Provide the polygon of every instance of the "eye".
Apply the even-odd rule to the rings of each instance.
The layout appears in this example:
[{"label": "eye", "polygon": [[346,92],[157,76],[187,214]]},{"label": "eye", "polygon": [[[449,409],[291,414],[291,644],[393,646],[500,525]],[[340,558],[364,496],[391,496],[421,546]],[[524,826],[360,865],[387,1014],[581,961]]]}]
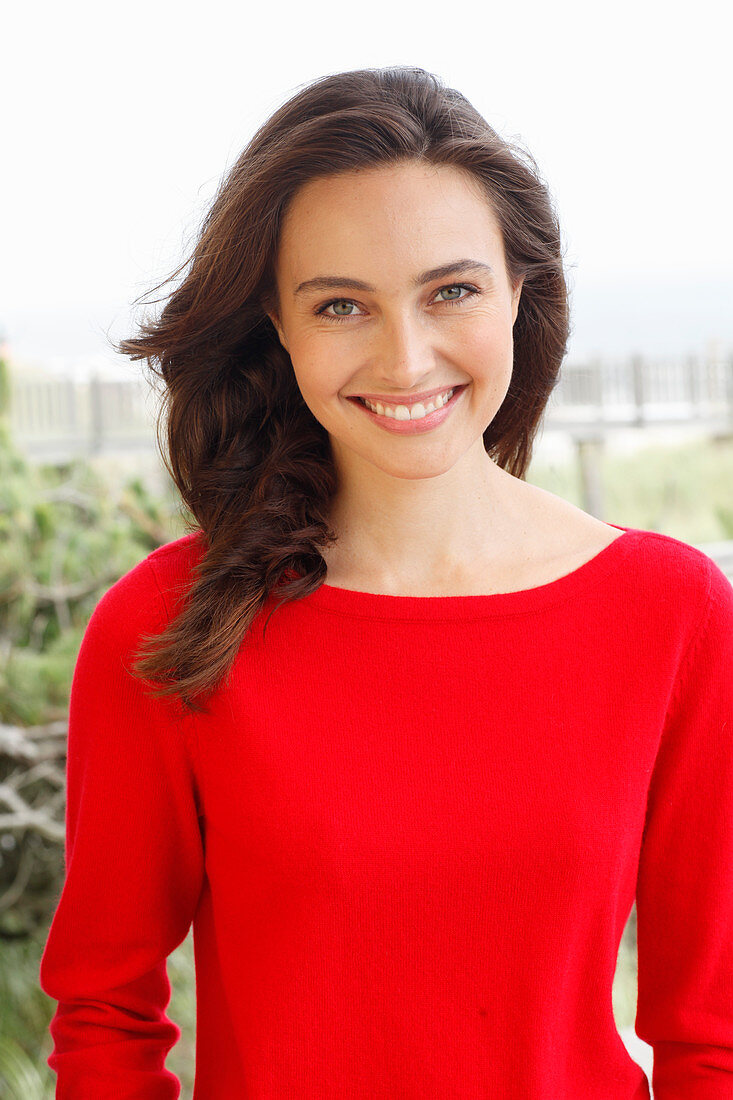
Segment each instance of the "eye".
[{"label": "eye", "polygon": [[[448,299],[440,299],[439,304],[451,306],[461,306],[472,297],[480,295],[481,291],[474,286],[467,284],[449,284],[440,288],[435,294],[439,294],[447,290],[464,290],[468,293],[463,297]],[[338,315],[326,312],[331,306],[346,304],[357,307],[357,302],[347,298],[334,298],[325,303],[316,310],[315,315],[323,317],[329,321],[342,322],[357,314],[352,313]]]},{"label": "eye", "polygon": [[[463,284],[456,284],[440,288],[437,293],[440,294],[445,290],[461,290],[461,289],[473,292],[473,289]],[[463,303],[467,298],[454,298],[452,299],[443,299],[443,301],[447,303],[457,302]],[[466,297],[471,297],[470,292]]]},{"label": "eye", "polygon": [[345,305],[354,306],[357,304],[349,299],[340,298],[331,300],[321,307],[316,311],[317,315],[323,316],[330,320],[343,320],[355,314],[352,313],[339,315],[329,314],[324,311],[334,305]]}]

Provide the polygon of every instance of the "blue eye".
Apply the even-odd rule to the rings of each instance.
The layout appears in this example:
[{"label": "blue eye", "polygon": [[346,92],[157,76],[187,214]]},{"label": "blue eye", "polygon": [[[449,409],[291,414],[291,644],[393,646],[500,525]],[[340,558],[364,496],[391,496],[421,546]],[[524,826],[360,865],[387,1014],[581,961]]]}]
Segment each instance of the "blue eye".
[{"label": "blue eye", "polygon": [[[440,288],[436,293],[439,294],[445,290],[461,289],[467,292],[465,297],[450,299],[441,299],[441,304],[452,306],[460,306],[472,297],[482,292],[470,284],[449,284]],[[324,312],[331,306],[340,303],[352,305],[358,304],[347,298],[336,298],[328,301],[318,308],[315,312],[317,316],[321,316],[330,321],[341,322],[348,320],[356,314],[335,315]]]}]

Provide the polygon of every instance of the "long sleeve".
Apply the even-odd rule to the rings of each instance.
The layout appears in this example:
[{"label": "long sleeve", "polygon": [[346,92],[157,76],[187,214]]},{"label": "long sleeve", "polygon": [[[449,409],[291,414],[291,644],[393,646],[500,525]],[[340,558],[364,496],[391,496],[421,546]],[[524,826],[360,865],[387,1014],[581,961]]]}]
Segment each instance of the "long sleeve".
[{"label": "long sleeve", "polygon": [[708,587],[696,627],[687,641],[651,777],[637,881],[638,997],[635,1031],[654,1050],[652,1089],[656,1100],[729,1100],[733,1095],[733,587],[715,562],[708,559]]},{"label": "long sleeve", "polygon": [[158,632],[168,615],[151,563],[146,558],[115,583],[98,602],[85,632],[75,666],[70,695],[67,764],[65,880],[40,963],[40,987],[59,1002],[50,1027],[55,1047],[47,1062],[57,1075],[56,1098],[74,1100],[176,1100],[180,1093],[179,1079],[165,1067],[165,1057],[182,1032],[164,1013],[171,996],[165,959],[188,934],[201,890],[204,864],[190,723],[175,699],[153,699],[129,669],[142,634]]}]

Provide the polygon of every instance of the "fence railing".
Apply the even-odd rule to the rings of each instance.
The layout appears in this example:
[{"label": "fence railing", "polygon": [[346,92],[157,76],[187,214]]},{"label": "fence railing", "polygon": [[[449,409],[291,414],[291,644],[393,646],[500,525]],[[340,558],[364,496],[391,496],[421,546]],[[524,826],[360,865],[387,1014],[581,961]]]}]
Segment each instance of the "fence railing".
[{"label": "fence railing", "polygon": [[[677,359],[654,360],[637,356],[625,361],[603,361],[564,364],[543,419],[544,432],[562,431],[578,439],[603,438],[614,429],[669,424],[695,424],[714,432],[733,432],[733,356],[715,360],[694,356]],[[94,375],[84,382],[61,376],[31,378],[10,370],[11,399],[10,420],[14,441],[28,456],[53,461],[57,456],[155,448],[155,416],[161,399],[142,375],[123,380],[110,380]]]},{"label": "fence railing", "polygon": [[144,378],[112,380],[93,375],[87,381],[79,381],[65,376],[34,378],[25,378],[12,371],[10,382],[10,426],[15,444],[30,457],[54,459],[58,456],[68,457],[77,454],[95,454],[107,451],[148,449],[154,447],[154,424],[159,398]]},{"label": "fence railing", "polygon": [[546,428],[571,431],[581,424],[596,428],[635,427],[707,421],[712,428],[733,426],[733,356],[723,359],[708,359],[696,356],[657,360],[634,356],[625,361],[595,362],[563,366],[559,382],[552,394],[546,417]]}]

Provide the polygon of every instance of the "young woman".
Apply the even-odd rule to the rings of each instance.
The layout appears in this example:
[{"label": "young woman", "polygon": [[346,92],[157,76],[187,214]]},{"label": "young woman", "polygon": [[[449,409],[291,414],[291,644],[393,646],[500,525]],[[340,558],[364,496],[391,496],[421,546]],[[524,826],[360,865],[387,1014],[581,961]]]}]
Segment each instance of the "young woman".
[{"label": "young woman", "polygon": [[50,1063],[67,1100],[178,1097],[180,1085],[163,1063],[181,1031],[169,1017],[166,959],[193,926],[197,981],[196,1100],[361,1098],[455,1100],[637,1100],[650,1097],[647,1076],[628,1054],[613,1022],[612,987],[621,935],[636,900],[639,957],[636,1032],[654,1048],[654,1100],[722,1100],[733,1095],[733,590],[712,558],[671,536],[605,522],[524,481],[538,428],[565,354],[569,323],[559,226],[533,157],[499,137],[463,96],[417,66],[329,74],[302,89],[259,129],[219,189],[179,285],[123,352],[157,365],[165,384],[168,464],[193,519],[190,533],[157,549],[109,589],[92,614],[78,658],[69,704],[66,879],[41,962],[41,987],[58,1001]]}]

